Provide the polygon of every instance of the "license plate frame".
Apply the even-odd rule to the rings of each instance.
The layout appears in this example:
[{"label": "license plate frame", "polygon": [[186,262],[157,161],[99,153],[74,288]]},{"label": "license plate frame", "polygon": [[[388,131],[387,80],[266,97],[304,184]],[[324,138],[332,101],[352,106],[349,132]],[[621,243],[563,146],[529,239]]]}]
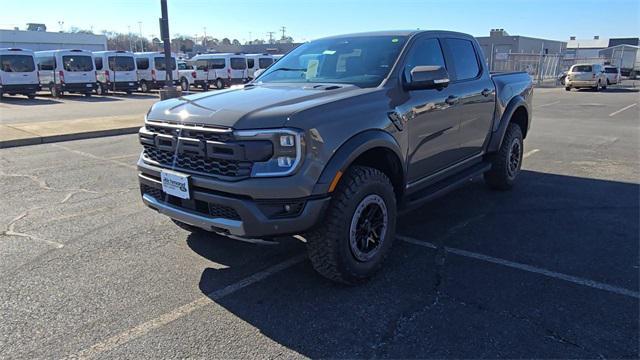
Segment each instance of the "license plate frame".
[{"label": "license plate frame", "polygon": [[161,175],[162,190],[166,193],[173,196],[183,199],[187,200],[191,198],[190,189],[190,176],[179,172],[168,170],[162,170],[160,175]]}]

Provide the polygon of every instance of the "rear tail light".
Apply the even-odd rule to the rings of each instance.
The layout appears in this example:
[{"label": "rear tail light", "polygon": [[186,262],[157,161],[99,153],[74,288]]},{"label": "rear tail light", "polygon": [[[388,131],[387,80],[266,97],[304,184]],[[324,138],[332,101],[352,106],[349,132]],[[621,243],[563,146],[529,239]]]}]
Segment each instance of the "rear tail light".
[{"label": "rear tail light", "polygon": [[110,80],[110,74],[108,70],[105,70],[105,79],[108,83]]},{"label": "rear tail light", "polygon": [[154,80],[155,82],[156,78],[156,73],[155,69],[152,69],[151,72],[152,80]]},{"label": "rear tail light", "polygon": [[193,76],[191,77],[195,79],[197,76],[196,71],[194,71],[190,74]]},{"label": "rear tail light", "polygon": [[65,81],[64,77],[64,73],[61,69],[59,72],[59,78],[61,83],[64,83]]},{"label": "rear tail light", "polygon": [[231,79],[231,70],[232,69],[228,68],[227,69],[228,78]]}]

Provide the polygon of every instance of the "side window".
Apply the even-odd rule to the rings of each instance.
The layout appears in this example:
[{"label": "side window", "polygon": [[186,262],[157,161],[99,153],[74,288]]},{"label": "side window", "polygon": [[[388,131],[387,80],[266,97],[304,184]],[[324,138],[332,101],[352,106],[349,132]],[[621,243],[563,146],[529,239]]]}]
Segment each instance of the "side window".
[{"label": "side window", "polygon": [[39,70],[54,70],[55,68],[55,57],[51,56],[52,57],[44,57],[38,58],[38,66]]},{"label": "side window", "polygon": [[103,59],[100,57],[95,57],[94,59],[96,70],[102,70],[103,68]]},{"label": "side window", "polygon": [[404,73],[408,81],[408,77],[412,69],[417,66],[442,66],[446,68],[446,66],[442,51],[438,40],[433,38],[426,38],[422,39],[418,39],[413,45],[406,59],[404,69]]},{"label": "side window", "polygon": [[224,58],[220,58],[218,59],[210,59],[208,60],[208,64],[210,69],[224,69],[225,67],[225,60]]},{"label": "side window", "polygon": [[195,62],[196,70],[200,70],[207,71],[208,69],[208,64],[206,60],[198,60]]},{"label": "side window", "polygon": [[455,80],[464,80],[476,78],[480,74],[480,69],[474,48],[471,41],[463,39],[444,39],[451,53],[452,58],[448,59],[455,69],[456,73]]},{"label": "side window", "polygon": [[273,62],[273,59],[271,58],[260,58],[259,61],[259,68],[261,69],[265,69],[270,66]]},{"label": "side window", "polygon": [[136,58],[136,61],[137,69],[142,70],[147,70],[149,67],[149,62],[148,58]]},{"label": "side window", "polygon": [[247,64],[248,68],[253,68],[255,64],[255,60],[252,58],[247,58]]}]

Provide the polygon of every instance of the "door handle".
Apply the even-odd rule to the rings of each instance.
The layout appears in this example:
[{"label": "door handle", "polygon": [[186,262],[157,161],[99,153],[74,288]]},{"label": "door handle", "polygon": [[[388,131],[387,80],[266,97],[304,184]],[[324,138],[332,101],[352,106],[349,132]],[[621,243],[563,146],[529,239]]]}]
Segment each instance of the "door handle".
[{"label": "door handle", "polygon": [[490,95],[494,91],[492,91],[488,89],[485,89],[481,92],[482,96],[486,97]]},{"label": "door handle", "polygon": [[457,96],[450,95],[450,96],[446,98],[445,103],[447,103],[449,105],[456,105],[454,104],[458,103],[459,99]]}]

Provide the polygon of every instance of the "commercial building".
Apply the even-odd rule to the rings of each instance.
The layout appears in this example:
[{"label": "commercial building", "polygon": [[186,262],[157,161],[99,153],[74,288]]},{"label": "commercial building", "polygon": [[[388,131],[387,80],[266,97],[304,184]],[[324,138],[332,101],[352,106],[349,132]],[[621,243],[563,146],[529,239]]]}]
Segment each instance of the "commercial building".
[{"label": "commercial building", "polygon": [[[567,46],[567,42],[516,35],[510,35],[503,29],[491,29],[489,36],[481,37],[476,37],[484,52],[486,57],[489,58],[490,54],[507,54],[511,53],[528,54],[558,54],[563,53]],[[499,57],[503,55],[496,55]]]},{"label": "commercial building", "polygon": [[599,57],[599,51],[609,47],[609,39],[598,37],[600,36],[595,36],[591,39],[578,39],[574,36],[571,36],[569,41],[567,42],[566,59],[593,59]]},{"label": "commercial building", "polygon": [[79,49],[93,51],[102,51],[107,50],[107,38],[103,35],[76,33],[66,33],[39,31],[5,30],[0,30],[0,48],[21,48],[30,49],[36,51],[44,50],[67,49]]}]

